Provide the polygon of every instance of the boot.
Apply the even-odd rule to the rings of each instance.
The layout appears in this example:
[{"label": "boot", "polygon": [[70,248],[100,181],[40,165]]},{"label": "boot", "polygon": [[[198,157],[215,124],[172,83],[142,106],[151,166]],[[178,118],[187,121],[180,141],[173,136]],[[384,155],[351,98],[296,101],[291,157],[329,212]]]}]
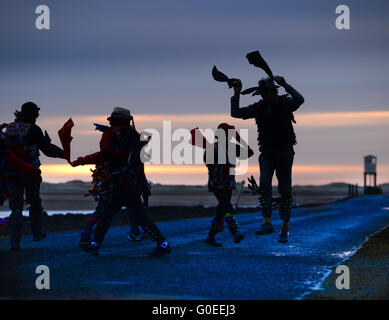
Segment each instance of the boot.
[{"label": "boot", "polygon": [[85,230],[81,233],[80,237],[79,246],[81,250],[85,251],[84,249],[88,247],[92,240],[92,234],[88,231],[90,230]]},{"label": "boot", "polygon": [[283,222],[280,234],[280,237],[278,241],[281,243],[287,243],[289,238],[289,222]]},{"label": "boot", "polygon": [[93,241],[88,244],[80,245],[80,249],[87,253],[89,255],[98,255],[99,251],[99,245],[95,242]]},{"label": "boot", "polygon": [[234,243],[238,244],[239,243],[244,239],[244,235],[242,235],[238,230],[233,236]]},{"label": "boot", "polygon": [[234,243],[238,244],[238,243],[242,241],[244,237],[239,231],[238,229],[239,227],[237,222],[233,214],[227,213],[225,217],[225,220],[229,230],[233,237]]},{"label": "boot", "polygon": [[209,245],[216,247],[220,247],[223,245],[220,243],[216,242],[214,235],[213,237],[209,235],[208,235],[204,242]]},{"label": "boot", "polygon": [[162,243],[166,241],[166,240],[161,233],[159,229],[153,222],[149,221],[147,225],[144,227],[143,228],[143,232],[145,236],[147,236],[146,235],[150,237],[152,241],[154,241],[158,243]]},{"label": "boot", "polygon": [[20,211],[13,211],[9,219],[10,229],[10,245],[11,245],[10,249],[16,251],[14,250],[19,250],[19,248],[21,240],[22,234],[21,236],[21,231],[23,223],[23,219],[22,212]]},{"label": "boot", "polygon": [[40,232],[33,235],[33,241],[39,242],[40,241],[44,239],[45,237],[46,239],[47,233],[47,232],[42,230],[41,232],[40,230]]},{"label": "boot", "polygon": [[157,243],[157,245],[155,249],[151,252],[149,254],[150,257],[160,257],[164,255],[169,254],[171,251],[171,247],[163,236],[158,228],[153,222],[150,221],[149,220],[147,224],[144,228],[144,233],[149,235],[151,239]]},{"label": "boot", "polygon": [[91,242],[93,237],[92,237],[94,229],[95,226],[98,221],[98,220],[93,213],[91,217],[86,218],[86,225],[84,229],[80,234],[80,246],[87,245]]},{"label": "boot", "polygon": [[274,228],[273,227],[271,218],[264,218],[264,222],[261,226],[255,233],[257,235],[264,235],[269,234],[274,232]]},{"label": "boot", "polygon": [[216,234],[222,231],[224,226],[223,223],[223,219],[221,222],[214,218],[211,223],[211,227],[208,234],[207,238],[205,239],[205,243],[215,247],[220,247],[223,245],[220,243],[216,242],[215,238]]},{"label": "boot", "polygon": [[88,254],[91,255],[98,255],[99,253],[99,245],[95,242],[91,242],[90,247],[88,251]]},{"label": "boot", "polygon": [[90,246],[91,241],[89,240],[83,240],[81,237],[79,244],[79,248],[83,251],[87,252]]},{"label": "boot", "polygon": [[169,244],[165,241],[162,243],[157,245],[155,249],[151,252],[149,254],[150,257],[160,257],[167,254],[171,253],[171,248]]},{"label": "boot", "polygon": [[14,251],[19,250],[20,246],[21,236],[19,234],[15,234],[17,235],[11,233],[10,245],[11,245],[10,249]]}]

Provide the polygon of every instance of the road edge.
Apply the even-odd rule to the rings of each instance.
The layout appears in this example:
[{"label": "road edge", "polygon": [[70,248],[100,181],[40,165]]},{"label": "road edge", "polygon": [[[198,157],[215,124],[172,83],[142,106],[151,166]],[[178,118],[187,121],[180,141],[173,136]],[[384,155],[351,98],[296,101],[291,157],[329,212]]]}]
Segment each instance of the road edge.
[{"label": "road edge", "polygon": [[295,299],[297,300],[318,299],[314,297],[309,297],[320,291],[324,292],[329,290],[329,288],[324,288],[323,285],[327,279],[333,275],[335,271],[338,266],[343,264],[357,254],[372,238],[380,234],[386,230],[389,230],[389,223],[375,231],[369,235],[354,249],[353,249],[351,254],[346,257],[336,264],[328,267],[326,272],[324,275],[315,286]]}]

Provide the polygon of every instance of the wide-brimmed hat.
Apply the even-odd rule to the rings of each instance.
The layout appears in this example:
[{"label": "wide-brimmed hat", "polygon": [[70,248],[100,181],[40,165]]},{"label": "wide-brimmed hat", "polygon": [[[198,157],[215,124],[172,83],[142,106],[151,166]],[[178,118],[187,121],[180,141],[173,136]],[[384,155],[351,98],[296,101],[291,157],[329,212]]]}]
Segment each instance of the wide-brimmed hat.
[{"label": "wide-brimmed hat", "polygon": [[279,88],[279,86],[275,85],[274,80],[269,77],[265,78],[262,78],[262,79],[258,81],[258,86],[256,87],[249,88],[241,92],[242,95],[252,93],[253,97],[255,95],[259,95],[268,90]]},{"label": "wide-brimmed hat", "polygon": [[123,108],[119,107],[115,107],[112,112],[110,116],[106,119],[109,121],[113,119],[120,119],[131,120],[133,119],[133,115],[132,117],[130,110]]}]

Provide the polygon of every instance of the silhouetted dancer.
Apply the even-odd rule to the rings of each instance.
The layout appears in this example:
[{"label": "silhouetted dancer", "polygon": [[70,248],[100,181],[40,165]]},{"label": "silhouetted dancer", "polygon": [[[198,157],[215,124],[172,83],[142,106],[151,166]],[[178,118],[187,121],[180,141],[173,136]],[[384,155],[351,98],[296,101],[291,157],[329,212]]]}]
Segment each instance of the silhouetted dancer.
[{"label": "silhouetted dancer", "polygon": [[110,128],[103,133],[100,143],[100,152],[95,153],[84,157],[80,157],[70,164],[74,166],[90,164],[100,165],[104,163],[108,162],[110,167],[110,178],[107,197],[107,201],[105,202],[93,233],[93,240],[88,245],[81,248],[90,254],[94,255],[98,254],[99,249],[109,228],[113,217],[124,206],[131,209],[136,224],[142,226],[143,230],[156,242],[156,247],[150,256],[160,257],[171,252],[171,248],[156,225],[147,218],[141,197],[144,192],[147,181],[144,174],[144,165],[141,158],[141,151],[143,147],[148,142],[140,140],[140,135],[131,124],[133,118],[129,110],[120,107],[116,107],[109,118],[107,119],[110,123]]},{"label": "silhouetted dancer", "polygon": [[42,230],[42,218],[43,212],[40,195],[40,185],[42,181],[41,173],[39,169],[40,165],[39,155],[41,150],[47,157],[60,158],[65,159],[65,155],[63,150],[57,146],[51,143],[51,140],[46,131],[44,135],[41,129],[36,123],[39,113],[40,108],[34,102],[28,102],[23,104],[20,111],[15,111],[15,121],[9,124],[5,132],[5,136],[10,147],[14,147],[19,148],[22,152],[17,153],[18,159],[31,165],[36,169],[32,172],[21,172],[17,170],[11,170],[8,176],[9,178],[10,189],[9,206],[12,211],[10,217],[11,245],[11,249],[18,250],[21,239],[21,230],[23,222],[24,192],[26,195],[26,201],[30,204],[29,213],[32,233],[34,241],[39,241],[46,237],[46,232]]},{"label": "silhouetted dancer", "polygon": [[[258,139],[260,154],[259,158],[260,174],[260,196],[259,200],[262,208],[264,222],[256,234],[263,235],[274,232],[272,221],[272,178],[275,171],[278,182],[278,189],[282,199],[279,203],[279,210],[280,216],[283,222],[280,234],[279,242],[284,243],[288,242],[290,214],[292,205],[292,168],[295,151],[293,146],[296,144],[296,137],[293,126],[294,119],[293,112],[297,110],[304,102],[303,96],[287,83],[283,77],[279,76],[274,76],[273,79],[265,78],[260,80],[257,87],[249,89],[255,95],[261,95],[262,99],[256,103],[240,109],[240,97],[242,86],[241,80],[235,80],[233,84],[235,93],[231,100],[231,116],[235,118],[248,119],[255,119],[258,133]],[[274,85],[274,79],[276,83],[284,88],[289,95],[278,95],[278,86]]]},{"label": "silhouetted dancer", "polygon": [[225,221],[235,243],[241,242],[244,237],[240,232],[239,227],[235,218],[235,211],[231,203],[232,191],[236,189],[235,170],[235,165],[237,158],[244,160],[251,157],[254,153],[250,147],[245,143],[246,147],[241,144],[234,143],[229,138],[233,136],[227,131],[233,131],[238,143],[243,142],[233,126],[226,123],[222,123],[218,125],[215,137],[218,140],[213,144],[213,148],[209,148],[204,154],[204,160],[208,169],[208,188],[215,196],[218,202],[216,209],[216,214],[212,221],[205,243],[218,247],[223,245],[217,242],[215,238],[216,234],[224,230],[224,223]]}]

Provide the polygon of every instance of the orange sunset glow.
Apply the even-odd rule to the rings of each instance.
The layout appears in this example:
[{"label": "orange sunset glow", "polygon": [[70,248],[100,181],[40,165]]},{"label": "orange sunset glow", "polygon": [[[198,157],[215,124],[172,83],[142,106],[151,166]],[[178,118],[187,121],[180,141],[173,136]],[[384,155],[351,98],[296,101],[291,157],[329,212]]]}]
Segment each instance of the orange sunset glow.
[{"label": "orange sunset glow", "polygon": [[[294,184],[310,184],[316,181],[323,183],[327,183],[335,181],[339,181],[339,177],[345,177],[344,181],[348,180],[353,183],[362,183],[362,166],[352,165],[342,165],[338,166],[332,165],[297,165],[293,166]],[[152,164],[144,166],[148,179],[155,183],[172,184],[180,183],[181,184],[191,184],[198,185],[205,184],[207,180],[207,168],[202,165],[159,165]],[[86,181],[90,180],[91,170],[95,166],[82,166],[74,168],[66,164],[49,164],[41,166],[44,181],[51,182],[64,182],[76,179]],[[238,175],[242,171],[237,167],[237,181],[243,180],[250,175],[259,176],[259,168],[255,165],[248,165],[246,173]],[[380,171],[385,177],[389,177],[389,166],[381,166]]]},{"label": "orange sunset glow", "polygon": [[[325,112],[309,113],[299,112],[295,114],[296,119],[298,122],[298,127],[339,127],[350,126],[389,125],[389,111],[363,111],[359,112]],[[232,118],[227,114],[135,114],[136,123],[143,128],[150,127],[161,127],[163,121],[171,121],[175,127],[191,127],[197,124],[203,124],[203,127],[208,127],[212,128],[219,123],[223,121],[246,123],[249,125],[254,125],[254,123],[249,122]],[[72,117],[75,124],[75,131],[79,125],[83,127],[87,124],[90,127],[92,123],[107,123],[107,115],[88,116],[76,116]],[[62,123],[66,121],[68,117],[65,116],[61,117],[46,117],[38,120],[42,126],[49,126],[55,123]],[[92,129],[83,131],[85,134],[90,133],[94,133]]]},{"label": "orange sunset glow", "polygon": [[[389,111],[381,110],[354,112],[297,112],[295,116],[297,121],[296,127],[299,142],[296,148],[296,157],[293,169],[293,180],[295,184],[319,184],[334,181],[342,181],[352,183],[362,183],[362,162],[363,156],[372,153],[377,155],[379,160],[378,171],[378,181],[383,183],[389,180],[389,158],[385,152],[389,147],[384,137],[389,135]],[[201,128],[214,128],[219,123],[223,121],[233,124],[239,129],[249,129],[249,143],[253,149],[257,149],[255,121],[250,120],[246,121],[232,118],[227,114],[149,114],[135,114],[135,120],[138,132],[150,128],[158,130],[162,138],[163,121],[171,121],[172,130],[179,128],[190,129],[197,126]],[[146,172],[149,179],[155,183],[172,184],[205,184],[207,180],[207,168],[203,165],[175,165],[154,164],[146,166]],[[107,124],[106,115],[85,115],[72,117],[75,124],[72,134],[74,138],[72,142],[72,159],[98,150],[98,143],[101,133],[94,130],[93,123]],[[74,168],[57,160],[45,159],[42,166],[43,180],[49,182],[63,182],[71,180],[90,180],[90,170],[92,166]],[[43,117],[39,119],[39,124],[51,133],[54,141],[58,143],[58,139],[55,133],[67,117]],[[250,161],[246,172],[237,179],[242,180],[248,175],[258,175],[257,153]]]}]

